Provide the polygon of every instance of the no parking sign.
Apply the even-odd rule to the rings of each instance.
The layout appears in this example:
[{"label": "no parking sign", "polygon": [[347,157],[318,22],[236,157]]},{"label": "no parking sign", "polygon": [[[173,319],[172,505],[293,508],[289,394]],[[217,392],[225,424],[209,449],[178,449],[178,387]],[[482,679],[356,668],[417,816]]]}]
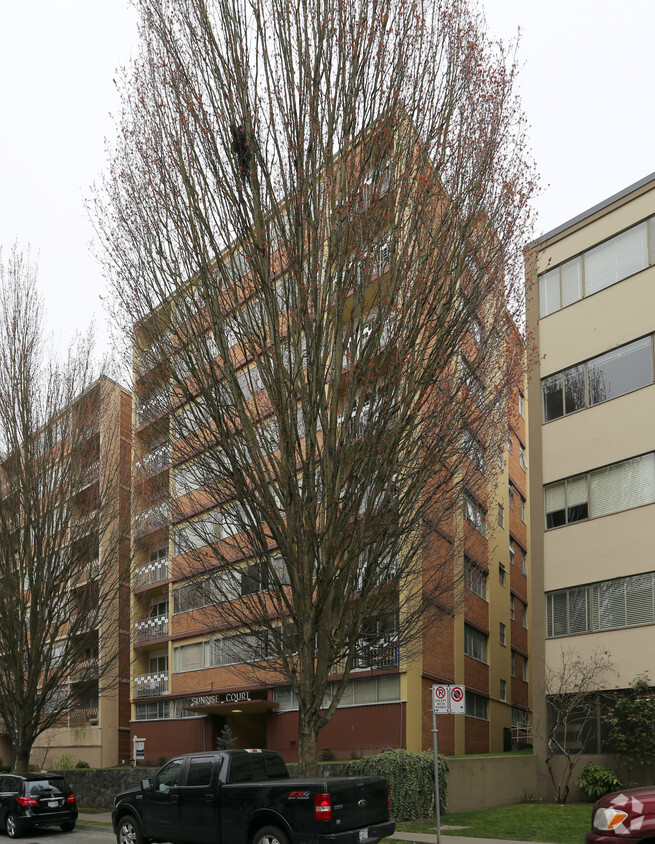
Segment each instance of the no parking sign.
[{"label": "no parking sign", "polygon": [[461,685],[454,685],[436,684],[432,686],[432,711],[436,714],[465,714],[465,687]]}]

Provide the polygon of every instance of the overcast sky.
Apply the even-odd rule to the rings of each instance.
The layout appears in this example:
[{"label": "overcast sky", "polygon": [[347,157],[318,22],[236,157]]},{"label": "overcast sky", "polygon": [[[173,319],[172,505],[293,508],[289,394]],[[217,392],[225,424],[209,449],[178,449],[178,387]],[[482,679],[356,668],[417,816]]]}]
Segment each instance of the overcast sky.
[{"label": "overcast sky", "polygon": [[[15,240],[30,244],[39,257],[40,280],[53,330],[61,343],[95,317],[102,346],[106,342],[105,313],[100,300],[104,289],[101,271],[88,252],[91,230],[82,204],[105,162],[104,138],[113,134],[110,113],[117,111],[118,102],[113,83],[116,68],[127,61],[136,44],[135,15],[126,0],[0,0],[0,101],[2,120],[0,135],[0,243],[6,247]],[[521,30],[518,58],[521,66],[519,89],[529,122],[532,151],[542,178],[542,193],[534,202],[538,217],[535,234],[547,231],[654,171],[655,109],[646,94],[652,90],[652,42],[655,29],[655,1],[643,0],[551,0],[548,4],[519,0],[487,0],[483,5],[491,37],[511,40]]]}]

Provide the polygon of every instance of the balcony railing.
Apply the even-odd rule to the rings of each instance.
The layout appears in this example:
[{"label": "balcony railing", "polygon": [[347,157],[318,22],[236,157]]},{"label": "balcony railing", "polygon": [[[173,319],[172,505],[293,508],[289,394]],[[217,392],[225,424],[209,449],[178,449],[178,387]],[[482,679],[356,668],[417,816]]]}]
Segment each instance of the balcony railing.
[{"label": "balcony railing", "polygon": [[143,619],[135,623],[135,641],[138,643],[152,640],[167,636],[169,632],[169,618],[168,614],[164,614]]},{"label": "balcony railing", "polygon": [[99,510],[97,509],[89,513],[78,518],[71,519],[70,526],[74,538],[79,538],[79,537],[89,533],[98,527]]},{"label": "balcony railing", "polygon": [[169,690],[168,674],[160,672],[158,673],[151,673],[134,677],[135,697],[139,698],[167,694]]},{"label": "balcony railing", "polygon": [[152,584],[157,583],[168,578],[169,574],[168,561],[166,557],[155,562],[139,567],[135,569],[133,578],[134,584],[134,588],[137,588]]},{"label": "balcony railing", "polygon": [[170,519],[171,508],[169,500],[164,500],[152,504],[149,508],[135,514],[135,529],[138,534],[142,534],[166,524]]},{"label": "balcony railing", "polygon": [[74,727],[98,725],[98,705],[96,704],[82,707],[72,708],[69,711],[69,726]]},{"label": "balcony railing", "polygon": [[97,679],[98,677],[99,665],[97,657],[84,660],[76,665],[74,669],[71,670],[70,678],[71,682],[79,683]]},{"label": "balcony railing", "polygon": [[170,397],[166,391],[161,391],[152,394],[146,398],[139,398],[137,402],[137,410],[136,415],[137,425],[140,426],[163,415],[169,411],[170,407]]},{"label": "balcony railing", "polygon": [[135,471],[137,478],[147,478],[168,467],[170,462],[170,453],[168,444],[162,444],[146,454],[139,460],[135,464]]}]

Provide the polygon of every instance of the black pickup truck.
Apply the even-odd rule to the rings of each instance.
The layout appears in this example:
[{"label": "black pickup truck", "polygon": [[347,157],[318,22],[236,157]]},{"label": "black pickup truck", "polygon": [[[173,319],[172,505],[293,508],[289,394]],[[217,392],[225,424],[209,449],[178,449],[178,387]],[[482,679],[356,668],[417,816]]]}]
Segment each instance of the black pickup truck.
[{"label": "black pickup truck", "polygon": [[116,796],[111,820],[119,844],[143,844],[147,842],[170,842],[174,844],[374,844],[394,832],[395,823],[389,820],[388,795],[385,778],[381,777],[320,778],[291,780],[280,754],[267,750],[227,750],[185,755],[172,759],[150,780],[143,780],[141,786]]}]

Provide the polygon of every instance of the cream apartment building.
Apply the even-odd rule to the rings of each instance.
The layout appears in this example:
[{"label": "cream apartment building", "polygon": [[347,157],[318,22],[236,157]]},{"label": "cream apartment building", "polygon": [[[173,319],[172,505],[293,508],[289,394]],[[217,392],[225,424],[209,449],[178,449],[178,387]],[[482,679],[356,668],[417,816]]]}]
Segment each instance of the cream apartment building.
[{"label": "cream apartment building", "polygon": [[[607,689],[627,688],[639,673],[655,678],[655,409],[653,354],[655,329],[655,172],[533,242],[528,262],[528,333],[534,349],[529,376],[531,521],[533,569],[533,668],[557,665],[563,650],[587,656],[598,650],[609,651],[614,666],[603,681]],[[602,752],[600,730],[591,730],[584,744],[586,753]]]}]

